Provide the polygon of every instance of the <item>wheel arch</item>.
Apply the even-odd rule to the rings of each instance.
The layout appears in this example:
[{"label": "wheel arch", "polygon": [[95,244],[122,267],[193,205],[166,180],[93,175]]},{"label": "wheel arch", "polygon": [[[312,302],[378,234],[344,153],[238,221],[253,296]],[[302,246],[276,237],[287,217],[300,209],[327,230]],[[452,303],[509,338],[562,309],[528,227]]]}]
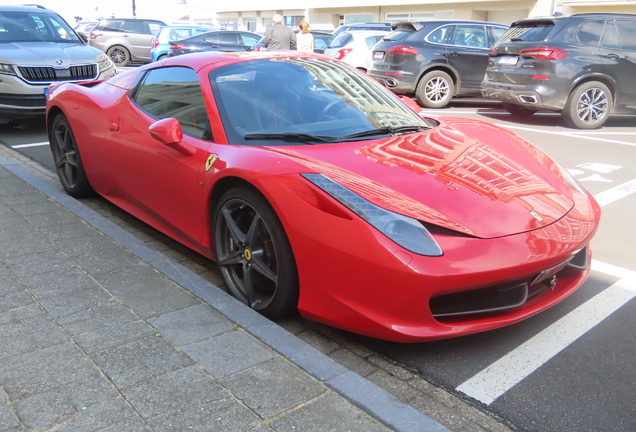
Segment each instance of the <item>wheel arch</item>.
[{"label": "wheel arch", "polygon": [[458,90],[460,87],[460,80],[459,75],[455,69],[448,65],[437,64],[421,70],[417,78],[415,85],[416,90],[423,77],[427,74],[434,71],[441,71],[448,74],[451,78],[453,80],[454,88],[453,96],[457,95]]},{"label": "wheel arch", "polygon": [[618,89],[615,81],[610,77],[606,75],[598,74],[589,74],[578,77],[574,80],[569,90],[568,97],[570,96],[575,89],[584,84],[589,82],[596,81],[601,83],[605,85],[610,89],[612,98],[612,112],[615,108],[617,103],[617,99]]}]

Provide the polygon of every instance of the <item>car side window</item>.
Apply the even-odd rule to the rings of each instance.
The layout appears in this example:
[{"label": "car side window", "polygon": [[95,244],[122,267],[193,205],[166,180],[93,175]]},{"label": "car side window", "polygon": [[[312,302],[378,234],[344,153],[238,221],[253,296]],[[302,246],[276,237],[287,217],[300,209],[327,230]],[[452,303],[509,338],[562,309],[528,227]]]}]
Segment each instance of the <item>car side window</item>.
[{"label": "car side window", "polygon": [[216,34],[210,34],[205,36],[204,37],[204,41],[207,42],[218,42],[218,35]]},{"label": "car side window", "polygon": [[125,21],[122,26],[121,29],[126,32],[142,34],[146,33],[144,23],[141,21]]},{"label": "car side window", "polygon": [[601,37],[605,23],[605,20],[596,20],[592,21],[589,21],[583,24],[578,31],[576,37],[580,42],[587,45],[598,46],[600,42]]},{"label": "car side window", "polygon": [[160,30],[164,25],[163,23],[151,21],[147,21],[146,23],[150,32],[148,33],[154,35],[158,34]]},{"label": "car side window", "polygon": [[487,48],[488,46],[484,25],[456,25],[456,26],[452,41],[452,45]]},{"label": "car side window", "polygon": [[108,21],[102,25],[102,27],[98,30],[111,31],[121,31],[120,27],[121,28],[123,21],[119,20],[115,20],[111,21]]},{"label": "car side window", "polygon": [[450,26],[442,26],[435,30],[427,36],[426,40],[429,42],[438,43],[444,43],[446,39]]},{"label": "car side window", "polygon": [[615,20],[617,26],[620,38],[621,48],[625,50],[629,50],[636,51],[636,26],[634,21],[622,20]]},{"label": "car side window", "polygon": [[238,41],[236,33],[219,33],[218,35],[218,39],[219,43],[237,44]]},{"label": "car side window", "polygon": [[165,67],[150,70],[133,90],[132,97],[137,106],[150,115],[158,119],[169,118],[174,118],[179,121],[184,133],[201,139],[212,140],[212,136],[202,91],[197,74],[192,69],[185,67]]},{"label": "car side window", "polygon": [[615,49],[619,49],[621,48],[619,36],[614,21],[607,21],[604,29],[601,41],[601,46],[605,48]]},{"label": "car side window", "polygon": [[251,35],[245,34],[240,34],[240,37],[244,46],[248,46],[250,47],[257,43],[260,38],[259,37],[255,37]]},{"label": "car side window", "polygon": [[333,37],[325,36],[314,36],[314,48],[319,50],[323,50],[327,48],[333,39]]},{"label": "car side window", "polygon": [[198,35],[203,34],[208,32],[210,30],[199,29],[195,29],[195,35]]},{"label": "car side window", "polygon": [[492,30],[495,43],[505,34],[507,30],[506,28],[498,27],[491,27]]}]

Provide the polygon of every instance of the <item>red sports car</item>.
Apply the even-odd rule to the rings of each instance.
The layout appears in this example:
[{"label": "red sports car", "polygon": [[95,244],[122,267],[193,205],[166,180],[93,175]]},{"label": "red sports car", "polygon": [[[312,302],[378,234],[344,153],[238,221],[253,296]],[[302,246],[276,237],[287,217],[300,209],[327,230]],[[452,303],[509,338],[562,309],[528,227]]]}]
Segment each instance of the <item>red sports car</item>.
[{"label": "red sports car", "polygon": [[270,318],[298,310],[304,317],[357,333],[394,341],[417,342],[469,334],[511,324],[544,310],[566,297],[587,279],[591,254],[589,244],[599,224],[600,207],[568,172],[531,144],[492,124],[460,118],[425,119],[374,80],[342,62],[312,53],[209,53],[181,56],[149,64],[92,86],[65,83],[51,86],[47,102],[48,133],[60,180],[68,193],[77,197],[96,192],[148,224],[217,262],[230,294]]}]

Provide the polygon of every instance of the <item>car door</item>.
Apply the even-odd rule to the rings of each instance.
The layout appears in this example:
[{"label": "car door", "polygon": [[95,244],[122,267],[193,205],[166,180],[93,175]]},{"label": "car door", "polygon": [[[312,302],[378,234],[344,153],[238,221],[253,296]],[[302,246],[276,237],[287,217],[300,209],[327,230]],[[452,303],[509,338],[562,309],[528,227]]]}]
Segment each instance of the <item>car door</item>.
[{"label": "car door", "polygon": [[632,109],[636,108],[636,20],[607,20],[604,30],[600,48],[600,53],[606,73],[613,78],[617,85],[617,91],[615,96],[617,105],[628,107]]},{"label": "car door", "polygon": [[450,42],[446,47],[446,55],[448,63],[458,74],[460,87],[458,93],[461,94],[480,93],[480,87],[488,64],[489,42],[485,25],[477,24],[456,24]]},{"label": "car door", "polygon": [[143,21],[134,21],[124,21],[121,28],[123,32],[122,37],[127,38],[127,42],[130,48],[132,57],[134,59],[150,59],[150,52],[152,37],[147,24]]},{"label": "car door", "polygon": [[[111,136],[106,163],[112,177],[117,179],[118,191],[112,193],[134,207],[133,214],[156,220],[163,228],[188,241],[200,242],[202,234],[202,213],[200,192],[200,178],[204,172],[209,148],[213,139],[198,77],[194,70],[181,66],[150,69],[129,93],[128,103],[122,106],[118,116],[110,126]],[[180,122],[183,132],[182,142],[177,144],[167,144],[154,137],[149,128],[160,119],[175,118]]]}]

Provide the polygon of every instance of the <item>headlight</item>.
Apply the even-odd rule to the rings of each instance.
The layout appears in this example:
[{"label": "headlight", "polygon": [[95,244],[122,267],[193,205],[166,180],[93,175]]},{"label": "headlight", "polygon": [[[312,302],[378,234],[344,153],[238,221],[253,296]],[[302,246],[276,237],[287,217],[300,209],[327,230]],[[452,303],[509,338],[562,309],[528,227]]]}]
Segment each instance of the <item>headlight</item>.
[{"label": "headlight", "polygon": [[16,75],[13,65],[7,64],[0,64],[0,73],[4,74],[15,75]]},{"label": "headlight", "polygon": [[559,169],[561,174],[565,181],[571,188],[576,190],[585,196],[589,198],[589,195],[585,188],[575,179],[573,175],[559,164],[557,163]]},{"label": "headlight", "polygon": [[101,72],[110,68],[114,65],[108,56],[104,54],[100,54],[97,59],[99,71],[101,74]]},{"label": "headlight", "polygon": [[414,253],[427,256],[442,256],[443,252],[431,235],[419,221],[384,209],[370,202],[331,179],[321,174],[302,174],[305,178],[343,204],[397,244]]}]

